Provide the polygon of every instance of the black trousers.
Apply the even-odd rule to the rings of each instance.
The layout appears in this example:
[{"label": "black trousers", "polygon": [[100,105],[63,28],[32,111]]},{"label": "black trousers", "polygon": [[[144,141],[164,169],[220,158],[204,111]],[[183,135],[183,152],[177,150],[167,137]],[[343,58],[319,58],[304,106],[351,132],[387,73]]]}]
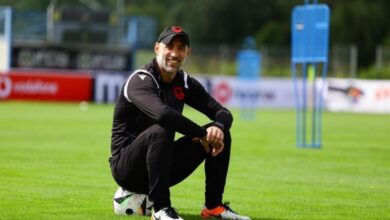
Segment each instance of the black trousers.
[{"label": "black trousers", "polygon": [[112,174],[116,182],[126,190],[139,193],[148,194],[151,201],[154,202],[154,209],[157,210],[171,205],[169,188],[185,179],[205,160],[205,205],[210,208],[215,207],[221,203],[225,185],[230,158],[231,142],[230,131],[225,131],[224,150],[218,155],[214,157],[206,153],[204,149],[199,142],[193,142],[191,138],[184,136],[174,142],[174,132],[168,130],[156,124],[155,124],[139,135],[131,144],[126,147],[122,148],[120,154],[112,158],[111,163]]}]

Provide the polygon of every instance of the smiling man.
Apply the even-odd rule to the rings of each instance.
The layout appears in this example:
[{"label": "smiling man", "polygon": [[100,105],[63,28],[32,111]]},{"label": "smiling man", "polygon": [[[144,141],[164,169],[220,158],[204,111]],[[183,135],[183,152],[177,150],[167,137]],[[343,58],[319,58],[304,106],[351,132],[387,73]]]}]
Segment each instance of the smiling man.
[{"label": "smiling man", "polygon": [[[250,217],[237,215],[227,204],[222,203],[230,157],[231,141],[230,130],[233,119],[231,113],[208,94],[201,84],[181,69],[190,53],[190,42],[189,37],[182,27],[166,27],[160,34],[154,47],[156,58],[142,68],[134,71],[129,77],[123,86],[115,106],[113,121],[110,164],[113,176],[119,187],[116,193],[115,201],[125,202],[128,195],[139,194],[147,194],[148,202],[153,208],[151,215],[152,220],[161,220],[182,219],[171,205],[170,194],[170,188],[187,177],[205,160],[205,206],[201,212],[203,218],[241,219],[246,220]],[[181,114],[185,103],[206,115],[211,121],[207,125],[201,126]],[[114,211],[119,214],[130,214],[125,211],[117,209],[114,205]],[[174,139],[176,131],[184,135],[177,140]]]}]

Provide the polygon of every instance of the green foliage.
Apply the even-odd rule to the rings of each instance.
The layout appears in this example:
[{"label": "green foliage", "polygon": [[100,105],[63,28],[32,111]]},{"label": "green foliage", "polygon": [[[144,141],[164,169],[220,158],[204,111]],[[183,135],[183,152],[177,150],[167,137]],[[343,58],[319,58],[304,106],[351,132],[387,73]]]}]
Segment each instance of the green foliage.
[{"label": "green foliage", "polygon": [[290,35],[285,35],[279,34],[283,32],[281,29],[282,28],[278,22],[276,21],[270,21],[263,26],[255,36],[257,42],[261,43],[263,45],[281,45],[285,44],[287,36],[289,36]]},{"label": "green foliage", "polygon": [[389,80],[390,78],[390,66],[385,67],[380,69],[378,69],[373,66],[370,67],[362,70],[360,70],[358,76],[359,78],[368,79],[385,79]]},{"label": "green foliage", "polygon": [[45,10],[49,4],[50,0],[31,1],[25,0],[17,0],[19,1],[11,0],[0,0],[0,6],[12,6],[13,8],[22,9],[27,10],[25,9],[32,10]]},{"label": "green foliage", "polygon": [[383,0],[379,0],[374,2],[369,0],[356,0],[352,2],[348,1],[329,1],[331,6],[331,41],[334,43],[340,43],[348,45],[357,45],[359,52],[358,62],[360,66],[367,66],[374,62],[375,54],[375,49],[377,45],[384,44],[386,37],[389,33],[388,23],[390,16],[386,11],[390,6],[389,1]]},{"label": "green foliage", "polygon": [[[254,121],[241,120],[239,110],[233,110],[235,121],[232,128],[233,144],[230,167],[224,199],[230,201],[232,206],[236,211],[251,216],[253,220],[271,219],[387,219],[390,215],[389,199],[390,195],[390,170],[388,132],[390,128],[390,117],[386,115],[353,114],[324,112],[323,122],[324,148],[319,150],[295,148],[295,113],[291,110],[259,110]],[[112,179],[107,159],[110,154],[110,135],[113,105],[90,105],[87,111],[81,110],[78,104],[61,103],[0,102],[0,219],[126,219],[129,217],[116,217],[112,210],[112,198],[117,186]],[[187,179],[171,189],[172,203],[185,219],[197,220],[203,203],[204,177],[202,165]],[[200,124],[207,123],[207,118],[189,109],[185,109],[185,114]],[[146,217],[134,217],[130,219],[149,219]]]}]

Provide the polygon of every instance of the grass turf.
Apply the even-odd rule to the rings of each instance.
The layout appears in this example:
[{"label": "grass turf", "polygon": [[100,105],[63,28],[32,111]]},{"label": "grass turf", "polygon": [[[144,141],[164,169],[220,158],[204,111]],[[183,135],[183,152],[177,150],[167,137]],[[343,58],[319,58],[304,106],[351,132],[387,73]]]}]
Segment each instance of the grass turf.
[{"label": "grass turf", "polygon": [[[251,216],[253,220],[266,219],[390,219],[390,115],[380,115],[337,113],[323,113],[323,149],[303,149],[295,147],[295,113],[291,110],[259,110],[255,121],[242,120],[238,111],[234,111],[235,121],[232,129],[233,145],[229,174],[224,199],[230,201],[233,208],[243,214]],[[113,105],[90,105],[87,111],[81,110],[79,104],[63,103],[20,102],[0,102],[0,219],[124,219],[129,217],[113,215],[111,202],[116,185],[111,176],[108,164],[111,122],[113,109]],[[199,219],[199,213],[203,203],[204,183],[203,164],[186,180],[171,189],[172,202],[184,219]],[[204,117],[187,109],[186,114],[202,125],[207,121]],[[132,217],[132,219],[148,219],[145,217]]]}]

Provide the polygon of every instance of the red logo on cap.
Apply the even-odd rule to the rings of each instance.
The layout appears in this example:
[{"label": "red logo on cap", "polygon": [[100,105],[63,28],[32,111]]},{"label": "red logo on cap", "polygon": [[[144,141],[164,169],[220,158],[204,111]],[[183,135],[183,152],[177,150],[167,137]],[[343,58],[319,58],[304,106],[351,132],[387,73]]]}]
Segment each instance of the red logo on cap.
[{"label": "red logo on cap", "polygon": [[182,28],[180,27],[174,26],[173,28],[172,26],[172,31],[176,33],[178,33],[182,32]]}]

